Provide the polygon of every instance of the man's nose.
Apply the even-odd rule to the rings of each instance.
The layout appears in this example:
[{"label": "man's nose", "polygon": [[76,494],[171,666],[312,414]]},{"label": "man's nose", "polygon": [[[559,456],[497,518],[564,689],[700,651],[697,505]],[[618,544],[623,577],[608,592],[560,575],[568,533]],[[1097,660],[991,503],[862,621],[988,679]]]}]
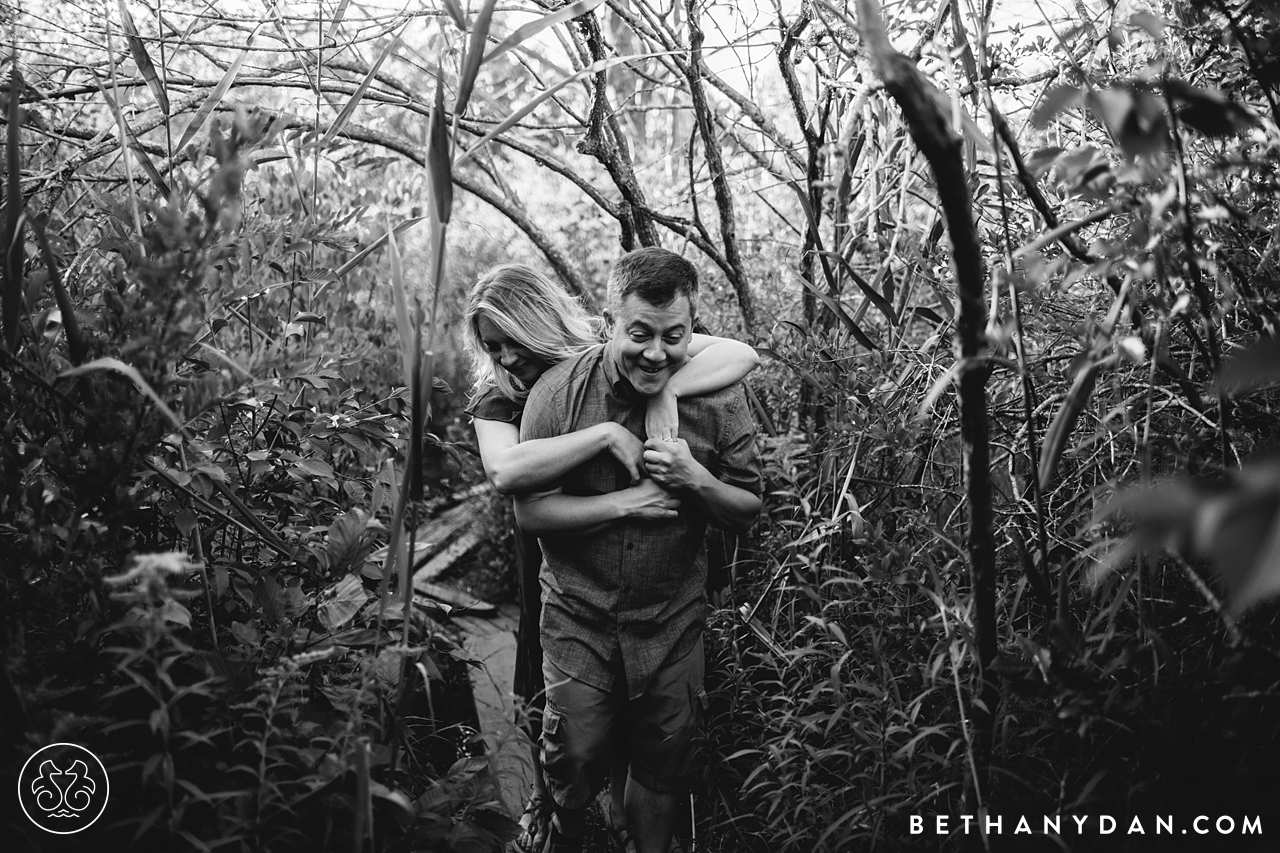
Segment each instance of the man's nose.
[{"label": "man's nose", "polygon": [[645,359],[651,362],[661,362],[665,360],[665,352],[661,343],[655,339],[648,344],[643,351],[643,355]]},{"label": "man's nose", "polygon": [[504,368],[508,368],[512,365],[515,364],[518,359],[516,353],[511,349],[505,346],[500,350],[499,361]]}]

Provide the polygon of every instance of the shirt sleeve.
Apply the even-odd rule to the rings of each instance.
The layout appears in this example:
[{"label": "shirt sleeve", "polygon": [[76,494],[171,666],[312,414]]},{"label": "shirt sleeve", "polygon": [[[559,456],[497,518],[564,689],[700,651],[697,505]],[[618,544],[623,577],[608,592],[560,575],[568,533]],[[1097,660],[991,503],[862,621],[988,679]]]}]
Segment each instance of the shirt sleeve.
[{"label": "shirt sleeve", "polygon": [[534,387],[526,401],[522,418],[520,422],[520,440],[524,441],[557,436],[564,432],[564,407],[557,404],[556,400],[560,395],[556,394],[551,383],[539,382]]},{"label": "shirt sleeve", "polygon": [[726,407],[725,415],[717,448],[719,457],[718,479],[729,485],[744,489],[758,496],[763,495],[763,483],[759,455],[756,443],[757,429],[746,402],[743,387],[739,384],[733,387],[730,405]]},{"label": "shirt sleeve", "polygon": [[507,398],[496,388],[490,387],[483,392],[463,411],[475,419],[504,422],[519,425],[524,406]]}]

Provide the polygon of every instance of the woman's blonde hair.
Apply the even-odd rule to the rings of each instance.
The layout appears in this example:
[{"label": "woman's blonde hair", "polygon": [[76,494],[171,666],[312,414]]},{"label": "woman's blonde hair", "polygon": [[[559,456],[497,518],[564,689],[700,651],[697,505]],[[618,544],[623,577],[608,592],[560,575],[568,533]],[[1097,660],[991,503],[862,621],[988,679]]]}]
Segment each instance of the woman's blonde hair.
[{"label": "woman's blonde hair", "polygon": [[530,391],[506,371],[497,366],[481,341],[478,322],[482,313],[514,342],[525,347],[550,366],[556,364],[603,340],[603,322],[587,312],[578,300],[534,269],[520,264],[506,264],[491,269],[477,281],[470,292],[463,319],[464,345],[471,357],[474,382],[473,399],[493,387],[510,400],[522,402]]}]

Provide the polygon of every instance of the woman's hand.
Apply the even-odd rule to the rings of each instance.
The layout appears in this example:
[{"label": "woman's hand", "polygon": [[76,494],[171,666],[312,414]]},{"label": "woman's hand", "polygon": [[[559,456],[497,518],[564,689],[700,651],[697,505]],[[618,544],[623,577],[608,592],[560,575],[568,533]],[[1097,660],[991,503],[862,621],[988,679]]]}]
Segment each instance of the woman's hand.
[{"label": "woman's hand", "polygon": [[650,399],[647,407],[645,424],[647,439],[661,441],[672,440],[678,437],[679,419],[678,415],[677,396],[668,389],[664,389]]},{"label": "woman's hand", "polygon": [[628,471],[630,482],[634,487],[641,480],[644,451],[644,443],[623,425],[613,422],[605,422],[597,426],[605,432],[608,452]]},{"label": "woman's hand", "polygon": [[650,478],[644,478],[639,484],[626,489],[611,493],[623,518],[638,520],[669,520],[677,517],[680,500]]}]

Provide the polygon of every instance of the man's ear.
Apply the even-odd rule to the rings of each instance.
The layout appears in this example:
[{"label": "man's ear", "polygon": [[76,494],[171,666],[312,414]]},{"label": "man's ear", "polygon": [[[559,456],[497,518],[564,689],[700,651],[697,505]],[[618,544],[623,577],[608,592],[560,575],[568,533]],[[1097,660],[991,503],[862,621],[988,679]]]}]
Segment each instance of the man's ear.
[{"label": "man's ear", "polygon": [[611,329],[614,323],[614,313],[609,309],[607,308],[602,311],[602,317],[605,323],[607,329]]}]

